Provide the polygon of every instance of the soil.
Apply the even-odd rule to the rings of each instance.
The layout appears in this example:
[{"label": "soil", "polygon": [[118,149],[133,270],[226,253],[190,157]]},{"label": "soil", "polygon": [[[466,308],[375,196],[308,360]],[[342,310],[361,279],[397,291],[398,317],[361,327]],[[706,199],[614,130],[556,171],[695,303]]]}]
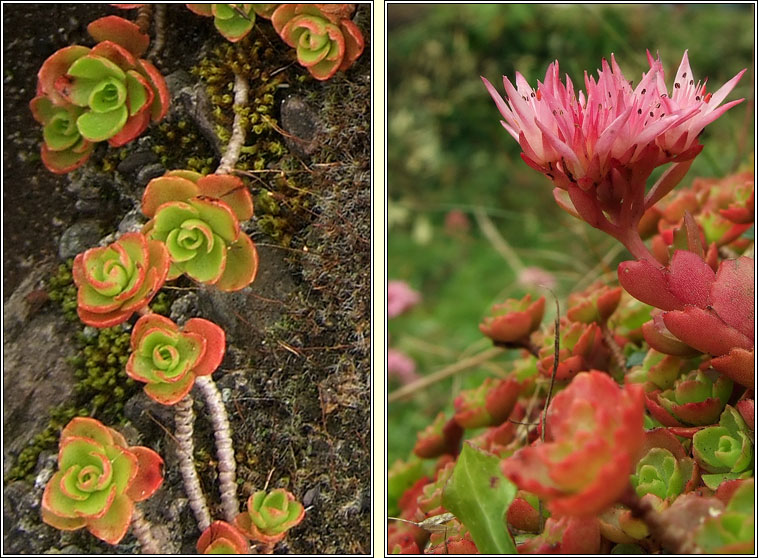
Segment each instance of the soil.
[{"label": "soil", "polygon": [[[306,517],[275,549],[275,553],[370,553],[371,467],[370,388],[370,205],[370,6],[360,4],[354,18],[367,40],[363,55],[350,69],[323,83],[311,78],[262,18],[255,26],[267,48],[264,62],[281,75],[270,116],[279,124],[265,145],[281,140],[282,150],[266,158],[266,167],[244,176],[256,202],[256,216],[243,227],[258,246],[261,268],[254,284],[238,293],[224,293],[183,279],[163,289],[173,304],[170,315],[177,321],[194,316],[215,320],[227,331],[227,356],[213,377],[225,398],[238,465],[238,495],[243,509],[250,493],[265,488],[284,487],[306,505]],[[214,131],[203,124],[213,121],[201,78],[190,70],[228,44],[215,30],[211,20],[191,14],[182,4],[167,5],[164,48],[153,62],[171,84],[174,103],[163,128],[154,124],[138,139],[117,151],[100,144],[84,167],[67,175],[52,174],[40,162],[41,131],[27,107],[36,90],[37,70],[51,53],[70,44],[92,45],[85,26],[98,17],[114,14],[133,19],[136,14],[103,4],[4,4],[3,292],[4,310],[3,474],[3,553],[133,553],[140,549],[130,531],[118,546],[108,546],[84,531],[60,532],[40,521],[39,501],[46,481],[56,468],[56,445],[40,444],[36,465],[22,477],[8,476],[22,452],[47,425],[51,408],[75,397],[75,366],[70,356],[78,351],[83,324],[66,320],[60,305],[47,300],[51,278],[60,264],[61,238],[80,225],[100,233],[101,238],[139,226],[138,202],[146,181],[192,156],[218,165]],[[154,403],[135,387],[116,426],[131,443],[155,448],[167,462],[164,483],[151,499],[139,504],[167,553],[193,554],[199,534],[177,470],[171,410]],[[200,393],[195,392],[195,460],[213,517],[221,519],[213,438]],[[168,146],[168,157],[158,160],[158,150],[185,120],[194,138],[179,150],[176,142]],[[251,151],[265,136],[249,135],[245,146]],[[90,415],[102,419],[104,410],[92,406]]]}]

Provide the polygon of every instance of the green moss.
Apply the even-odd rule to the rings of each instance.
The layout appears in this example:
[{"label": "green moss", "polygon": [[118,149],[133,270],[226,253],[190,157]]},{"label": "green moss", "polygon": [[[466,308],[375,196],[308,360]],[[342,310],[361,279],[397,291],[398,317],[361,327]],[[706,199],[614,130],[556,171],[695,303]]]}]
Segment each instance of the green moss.
[{"label": "green moss", "polygon": [[182,119],[166,119],[156,126],[150,136],[153,143],[151,149],[159,158],[160,163],[167,169],[188,169],[204,174],[210,174],[214,167],[215,158],[211,147],[202,135],[193,122]]},{"label": "green moss", "polygon": [[[130,354],[130,333],[121,326],[99,329],[87,328],[79,321],[76,311],[77,292],[71,272],[73,259],[59,266],[55,274],[49,279],[47,287],[50,299],[58,304],[66,319],[79,325],[79,329],[71,336],[78,351],[67,361],[73,370],[74,381],[73,396],[70,400],[50,410],[50,422],[42,431],[34,436],[28,446],[20,453],[16,462],[6,477],[6,481],[22,479],[31,480],[40,453],[46,450],[55,451],[62,428],[75,416],[88,416],[96,418],[108,426],[119,426],[126,422],[123,412],[125,403],[141,389],[141,385],[126,375],[125,366]],[[153,312],[166,315],[176,295],[170,290],[162,290],[156,295],[151,306]]]}]

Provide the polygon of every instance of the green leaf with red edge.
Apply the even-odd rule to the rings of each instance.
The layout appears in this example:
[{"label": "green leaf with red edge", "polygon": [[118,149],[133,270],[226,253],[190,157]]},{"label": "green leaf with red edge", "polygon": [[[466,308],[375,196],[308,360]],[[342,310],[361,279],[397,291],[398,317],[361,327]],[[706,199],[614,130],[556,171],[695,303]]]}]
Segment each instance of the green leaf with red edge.
[{"label": "green leaf with red edge", "polygon": [[259,260],[257,250],[251,239],[246,234],[241,233],[237,241],[229,246],[226,252],[226,262],[223,274],[216,284],[217,288],[223,291],[229,292],[239,290],[247,286],[253,282],[257,274]]},{"label": "green leaf with red edge", "polygon": [[217,369],[224,357],[226,346],[226,339],[224,330],[213,322],[200,318],[192,318],[185,323],[184,331],[187,333],[195,333],[203,337],[206,342],[205,351],[203,355],[193,367],[193,373],[197,376],[208,375]]},{"label": "green leaf with red edge", "polygon": [[125,535],[131,522],[134,505],[131,499],[124,495],[119,495],[115,499],[104,516],[88,521],[87,526],[90,532],[98,538],[110,544],[118,544]]},{"label": "green leaf with red edge", "polygon": [[232,175],[216,174],[211,174],[200,178],[196,181],[199,189],[199,195],[217,198],[226,203],[232,210],[239,221],[244,221],[250,219],[253,215],[253,205],[252,198],[249,191],[241,179]]},{"label": "green leaf with red edge", "polygon": [[199,553],[206,554],[250,554],[250,549],[249,544],[245,538],[235,527],[224,521],[214,521],[201,535],[197,543],[197,549]]},{"label": "green leaf with red edge", "polygon": [[504,477],[499,466],[500,460],[495,456],[486,454],[465,443],[456,463],[452,478],[447,484],[443,497],[443,505],[448,509],[468,528],[477,547],[482,554],[517,554],[516,547],[505,526],[505,515],[517,491],[516,486]]},{"label": "green leaf with red edge", "polygon": [[141,206],[142,213],[148,217],[154,217],[158,208],[163,204],[168,202],[179,201],[184,202],[196,196],[200,193],[199,187],[193,182],[182,177],[165,175],[164,176],[152,179],[147,185],[143,194]]},{"label": "green leaf with red edge", "polygon": [[147,34],[143,33],[136,24],[115,15],[111,15],[96,20],[90,23],[87,28],[89,34],[97,41],[111,41],[120,45],[126,49],[138,58],[146,52],[149,45],[150,40]]}]

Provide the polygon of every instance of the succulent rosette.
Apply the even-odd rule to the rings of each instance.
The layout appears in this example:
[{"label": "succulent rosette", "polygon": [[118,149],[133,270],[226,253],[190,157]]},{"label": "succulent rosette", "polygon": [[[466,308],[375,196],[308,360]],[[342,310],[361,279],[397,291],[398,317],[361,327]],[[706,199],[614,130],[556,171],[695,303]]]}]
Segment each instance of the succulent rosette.
[{"label": "succulent rosette", "polygon": [[621,287],[610,287],[601,283],[595,283],[582,292],[569,295],[568,302],[567,317],[572,321],[584,323],[591,323],[595,322],[604,324],[617,308],[621,299],[622,290]]},{"label": "succulent rosette", "polygon": [[258,491],[251,495],[247,503],[247,510],[239,514],[235,520],[236,527],[250,539],[268,544],[274,544],[284,538],[287,531],[301,522],[305,514],[304,506],[295,499],[294,495],[283,489],[275,489],[270,492]]},{"label": "succulent rosette", "polygon": [[419,510],[424,513],[427,517],[438,515],[445,512],[442,502],[443,494],[447,482],[452,476],[455,462],[451,461],[438,470],[434,481],[424,485],[421,492],[417,500]]},{"label": "succulent rosette", "polygon": [[419,433],[413,451],[416,456],[423,458],[434,458],[446,454],[456,455],[460,450],[460,444],[463,434],[463,429],[454,418],[447,419],[444,413],[441,412],[432,423],[424,431]]},{"label": "succulent rosette", "polygon": [[681,358],[659,352],[653,349],[649,349],[643,360],[642,364],[631,368],[625,376],[625,383],[640,383],[644,385],[646,392],[673,388],[676,381],[679,377],[684,365],[685,361]]},{"label": "succulent rosette", "polygon": [[455,398],[455,412],[454,419],[464,428],[476,428],[484,426],[497,426],[507,419],[514,407],[524,384],[513,378],[508,378],[497,380],[488,377],[481,385],[470,390],[463,391]]},{"label": "succulent rosette", "polygon": [[240,221],[249,219],[254,212],[250,193],[239,178],[228,175],[203,175],[190,171],[170,171],[163,176],[149,181],[143,196],[142,212],[151,219],[142,230],[149,238],[157,240],[166,245],[171,261],[167,279],[172,279],[184,274],[201,283],[211,284],[224,291],[234,291],[244,288],[254,280],[258,266],[258,255],[254,243],[240,228]]},{"label": "succulent rosette", "polygon": [[470,532],[458,519],[453,519],[441,525],[430,535],[429,542],[425,550],[425,554],[438,554],[467,555],[480,554],[473,540]]},{"label": "succulent rosette", "polygon": [[252,29],[255,23],[256,14],[269,18],[278,4],[186,4],[187,8],[198,15],[214,18],[214,25],[221,35],[231,42],[237,42],[246,36]]},{"label": "succulent rosette", "polygon": [[658,428],[645,432],[645,437],[640,453],[640,458],[631,477],[631,482],[639,498],[651,494],[662,501],[673,502],[680,494],[693,490],[698,484],[698,467],[674,434],[664,428]]},{"label": "succulent rosette", "polygon": [[358,26],[349,19],[354,9],[353,5],[347,4],[337,5],[319,4],[282,4],[273,13],[271,17],[273,26],[285,43],[296,49],[298,62],[307,69],[318,80],[330,79],[337,71],[347,70],[364,50],[364,38]]},{"label": "succulent rosette", "polygon": [[74,530],[85,527],[96,537],[111,544],[117,544],[124,536],[131,521],[134,503],[147,499],[156,491],[163,481],[163,461],[159,455],[149,448],[138,446],[129,447],[122,435],[94,419],[78,417],[72,420],[62,431],[59,446],[58,461],[59,469],[46,484],[42,499],[42,518],[45,523],[62,530]]},{"label": "succulent rosette", "polygon": [[92,153],[94,145],[82,137],[77,126],[77,119],[83,113],[83,109],[70,104],[55,105],[49,98],[42,96],[37,96],[29,103],[34,119],[43,126],[43,145],[41,151],[41,159],[46,168],[52,172],[60,174],[69,172],[83,165]]},{"label": "succulent rosette", "polygon": [[132,330],[131,341],[132,352],[126,365],[127,375],[136,381],[145,382],[144,391],[152,399],[164,405],[172,405],[187,395],[193,386],[197,376],[210,375],[221,364],[225,351],[225,332],[213,322],[199,318],[189,319],[182,330],[172,321],[158,314],[148,314],[139,319]]},{"label": "succulent rosette", "polygon": [[[690,251],[678,250],[674,254],[668,267],[661,269],[646,261],[624,262],[619,265],[619,279],[623,287],[633,296],[664,311],[661,317],[666,332],[657,327],[650,328],[651,338],[655,339],[657,330],[665,338],[667,333],[696,350],[713,355],[712,366],[744,386],[752,388],[754,384],[754,263],[752,258],[744,257],[722,261],[716,274],[701,257]],[[664,344],[658,344],[656,350],[663,350]]]},{"label": "succulent rosette", "polygon": [[678,426],[689,425],[696,426],[709,425],[716,422],[730,397],[733,387],[733,382],[727,377],[711,369],[703,371],[694,370],[677,380],[672,388],[664,390],[654,390],[646,395],[646,406],[651,415],[665,426]]},{"label": "succulent rosette", "polygon": [[637,454],[644,441],[643,430],[643,389],[636,385],[618,386],[610,376],[600,371],[591,371],[578,374],[565,389],[555,396],[547,412],[545,440],[521,449],[501,463],[501,467],[504,475],[517,485],[519,489],[531,492],[548,502],[548,508],[555,517],[569,515],[588,517],[596,514],[616,501],[626,490]]},{"label": "succulent rosette", "polygon": [[753,554],[755,550],[755,494],[754,479],[749,479],[741,483],[732,494],[723,512],[719,514],[708,516],[695,534],[695,540],[702,551],[707,554]]},{"label": "succulent rosette", "polygon": [[[603,341],[600,326],[595,323],[586,324],[579,322],[570,322],[566,319],[561,319],[559,338],[560,339],[558,359],[558,365],[555,376],[557,380],[569,380],[581,371],[587,371],[591,369],[605,369],[610,361],[610,352]],[[542,337],[541,347],[539,351],[537,366],[539,373],[546,377],[551,377],[553,373],[555,349],[554,335],[552,326]]]},{"label": "succulent rosette", "polygon": [[197,549],[199,554],[250,554],[250,547],[248,542],[244,535],[236,528],[230,524],[224,521],[214,521],[201,535],[197,543]]},{"label": "succulent rosette", "polygon": [[693,435],[693,454],[696,461],[707,474],[702,475],[703,480],[707,486],[714,489],[725,480],[750,477],[752,474],[754,451],[751,432],[737,410],[727,405],[720,417],[719,425],[702,429]]},{"label": "succulent rosette", "polygon": [[[112,147],[121,146],[133,140],[145,130],[151,121],[160,121],[167,114],[169,99],[168,89],[162,76],[150,62],[139,58],[146,50],[149,39],[135,24],[116,16],[107,16],[91,23],[87,30],[99,43],[92,49],[76,45],[59,50],[44,62],[38,74],[37,97],[46,97],[53,106],[67,108],[67,117],[58,110],[50,117],[51,108],[34,98],[32,111],[43,120],[56,116],[46,124],[45,145],[48,152],[46,158],[58,172],[64,172],[74,153],[81,153],[84,147],[79,143],[71,143],[63,161],[52,160],[49,152],[65,144],[60,136],[63,131],[70,142],[74,136],[70,121],[75,122],[76,130],[86,142],[108,141]],[[54,121],[57,134],[49,127]]]},{"label": "succulent rosette", "polygon": [[483,321],[479,326],[480,331],[496,343],[509,344],[519,344],[528,341],[530,334],[538,329],[544,314],[545,298],[541,297],[533,302],[530,294],[526,294],[522,299],[508,299],[504,303],[493,305],[490,316],[485,317]]},{"label": "succulent rosette", "polygon": [[169,255],[164,245],[158,241],[150,240],[140,233],[126,233],[120,239],[105,247],[92,248],[77,255],[74,260],[72,273],[74,282],[78,288],[78,315],[85,324],[101,328],[114,326],[125,321],[135,312],[144,308],[163,285],[169,269]]},{"label": "succulent rosette", "polygon": [[518,545],[518,554],[600,554],[601,541],[599,521],[592,517],[579,517],[565,516],[558,518],[549,518],[545,523],[544,531],[539,535],[529,539],[525,542]]}]

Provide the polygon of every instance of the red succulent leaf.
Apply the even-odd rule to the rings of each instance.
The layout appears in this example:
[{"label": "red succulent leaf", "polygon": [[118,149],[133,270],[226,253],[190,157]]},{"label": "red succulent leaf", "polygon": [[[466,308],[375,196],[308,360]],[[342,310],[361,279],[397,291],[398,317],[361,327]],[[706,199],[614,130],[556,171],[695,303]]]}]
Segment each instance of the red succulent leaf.
[{"label": "red succulent leaf", "polygon": [[345,42],[345,52],[342,63],[338,69],[342,71],[347,70],[362,53],[365,46],[365,42],[362,33],[356,24],[349,20],[343,20],[340,24],[340,28],[343,34]]},{"label": "red succulent leaf", "polygon": [[224,521],[214,521],[201,535],[197,543],[197,549],[200,554],[210,553],[220,545],[218,544],[223,544],[224,553],[231,553],[232,550],[239,554],[250,554],[250,546],[246,539],[238,529],[232,525]]},{"label": "red succulent leaf", "polygon": [[113,15],[98,19],[90,23],[87,28],[89,34],[97,41],[112,41],[122,46],[131,52],[134,56],[138,58],[146,52],[149,45],[149,39],[148,35],[140,31],[139,27],[135,24],[118,16]]},{"label": "red succulent leaf", "polygon": [[459,452],[460,444],[463,434],[463,428],[452,418],[446,421],[444,413],[440,413],[432,424],[422,432],[418,434],[418,438],[413,450],[418,457],[425,458],[431,458],[438,457],[446,453],[455,455]]},{"label": "red succulent leaf", "polygon": [[710,292],[710,298],[714,310],[725,323],[740,332],[747,337],[752,338],[754,333],[755,312],[754,271],[754,259],[743,256],[737,259],[723,261],[720,265]]},{"label": "red succulent leaf", "polygon": [[[712,311],[688,305],[684,310],[667,312],[663,314],[663,320],[667,328],[672,334],[685,343],[701,352],[708,353],[714,356],[720,356],[726,354],[735,347],[749,350],[753,348],[753,340],[727,325],[719,316]],[[702,334],[708,332],[707,336]]]},{"label": "red succulent leaf", "polygon": [[665,310],[680,309],[683,305],[680,300],[669,291],[666,271],[644,259],[638,261],[627,261],[619,264],[618,273],[619,282],[626,291],[638,300],[655,307]]},{"label": "red succulent leaf", "polygon": [[754,391],[755,383],[755,360],[754,349],[749,350],[737,347],[733,347],[727,354],[712,359],[710,364],[714,368],[734,381]]},{"label": "red succulent leaf", "polygon": [[507,512],[507,522],[516,529],[529,532],[538,532],[540,527],[540,515],[537,509],[530,504],[527,500],[517,495],[510,505]]},{"label": "red succulent leaf", "polygon": [[185,4],[188,9],[197,15],[208,17],[213,17],[212,4],[189,4]]},{"label": "red succulent leaf", "polygon": [[141,59],[139,65],[148,79],[154,94],[154,99],[151,105],[151,117],[154,122],[162,120],[167,114],[170,102],[170,93],[167,85],[162,75],[151,62]]},{"label": "red succulent leaf", "polygon": [[164,461],[156,452],[149,448],[138,446],[133,446],[128,449],[137,458],[138,464],[137,474],[130,485],[126,492],[127,496],[136,502],[142,501],[150,497],[161,485],[163,481],[163,469]]},{"label": "red succulent leaf", "polygon": [[251,218],[254,214],[252,197],[249,191],[241,179],[233,175],[213,174],[201,177],[197,182],[200,195],[217,198],[228,204],[240,221],[245,221]]},{"label": "red succulent leaf", "polygon": [[62,104],[66,103],[65,98],[58,93],[55,84],[58,79],[66,74],[69,68],[75,61],[89,53],[90,49],[86,47],[78,45],[73,45],[59,50],[45,60],[38,73],[38,81],[37,94],[47,96],[56,104]]},{"label": "red succulent leaf", "polygon": [[93,47],[88,56],[97,56],[105,58],[114,63],[125,72],[135,69],[137,64],[137,58],[127,49],[115,42],[108,40],[104,40]]},{"label": "red succulent leaf", "polygon": [[184,331],[187,333],[196,333],[206,340],[206,348],[204,354],[193,366],[193,371],[196,376],[202,376],[211,374],[217,369],[224,357],[226,346],[226,340],[224,330],[214,323],[204,319],[198,318],[192,318],[185,323]]},{"label": "red succulent leaf", "polygon": [[501,304],[497,304],[492,307],[492,316],[485,317],[479,328],[482,333],[497,343],[516,343],[528,339],[529,335],[539,327],[544,313],[545,297],[540,297],[537,301],[531,302],[531,295],[527,294],[521,300],[510,299]]},{"label": "red succulent leaf", "polygon": [[745,421],[750,430],[754,431],[754,427],[755,411],[754,399],[742,399],[736,403],[735,407]]},{"label": "red succulent leaf", "polygon": [[674,337],[666,327],[661,312],[656,311],[651,314],[653,319],[642,326],[643,337],[650,347],[659,352],[669,355],[684,357],[697,355],[698,351]]}]

